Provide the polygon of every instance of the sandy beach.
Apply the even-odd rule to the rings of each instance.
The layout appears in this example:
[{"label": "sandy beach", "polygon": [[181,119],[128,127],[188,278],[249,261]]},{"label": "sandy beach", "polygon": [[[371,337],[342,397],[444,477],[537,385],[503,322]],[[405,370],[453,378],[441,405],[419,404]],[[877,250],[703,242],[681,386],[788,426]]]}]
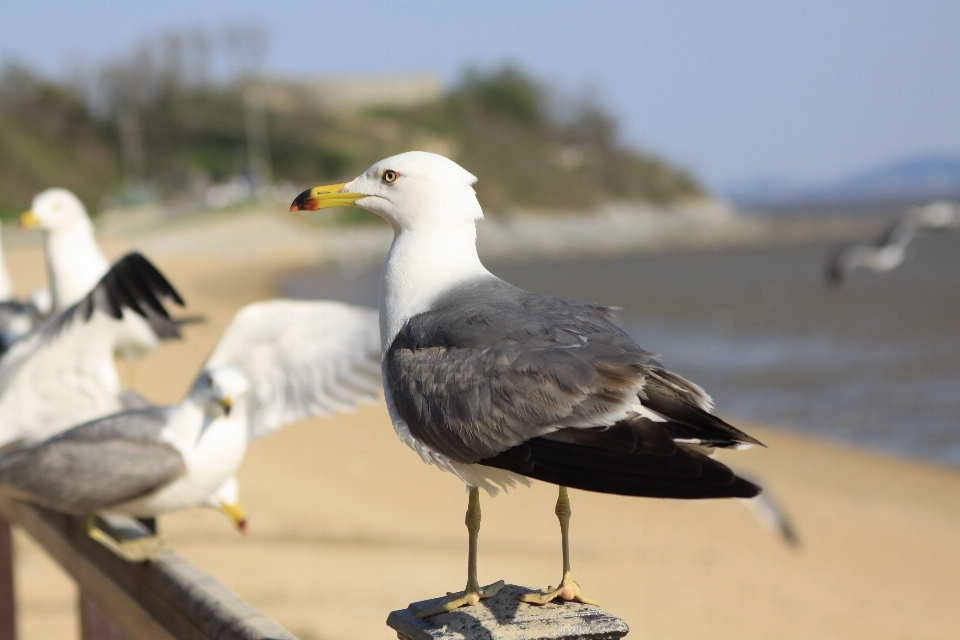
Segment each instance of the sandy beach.
[{"label": "sandy beach", "polygon": [[[645,500],[571,492],[573,572],[586,593],[631,624],[630,639],[935,639],[960,637],[960,555],[960,470],[871,454],[789,434],[762,425],[739,425],[770,446],[724,457],[760,481],[790,511],[803,544],[795,550],[761,527],[751,513],[736,501],[686,502]],[[161,518],[160,530],[178,551],[303,639],[395,638],[384,622],[389,611],[463,586],[466,550],[464,486],[455,478],[428,467],[396,439],[383,406],[370,406],[348,416],[302,422],[252,445],[240,473],[243,501],[250,519],[250,534],[241,537],[220,513],[196,510]],[[110,258],[138,246],[155,262],[187,299],[189,313],[206,315],[208,323],[186,328],[184,341],[170,344],[122,372],[126,383],[156,402],[178,402],[234,312],[245,303],[276,296],[279,278],[318,261],[311,240],[317,233],[279,215],[275,221],[220,219],[200,228],[159,229],[143,235],[116,234],[103,242]],[[560,576],[559,532],[553,510],[555,487],[539,484],[482,501],[484,521],[480,541],[480,578],[540,587],[556,583]],[[75,590],[69,580],[23,534],[17,534],[15,553],[22,639],[76,638]],[[18,288],[24,293],[46,282],[39,243],[22,241],[6,252]],[[188,235],[212,239],[210,244],[177,242]]]}]

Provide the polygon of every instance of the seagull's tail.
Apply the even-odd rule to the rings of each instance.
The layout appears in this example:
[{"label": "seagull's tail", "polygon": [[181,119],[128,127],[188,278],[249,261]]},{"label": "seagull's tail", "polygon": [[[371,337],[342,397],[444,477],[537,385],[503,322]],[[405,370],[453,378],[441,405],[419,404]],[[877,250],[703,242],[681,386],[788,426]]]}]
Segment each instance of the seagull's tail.
[{"label": "seagull's tail", "polygon": [[570,428],[529,440],[494,457],[479,461],[478,464],[504,469],[539,480],[583,490],[629,496],[686,499],[727,498],[753,498],[761,492],[761,488],[748,480],[738,476],[728,467],[691,447],[639,433],[635,424],[620,423],[608,428]]}]

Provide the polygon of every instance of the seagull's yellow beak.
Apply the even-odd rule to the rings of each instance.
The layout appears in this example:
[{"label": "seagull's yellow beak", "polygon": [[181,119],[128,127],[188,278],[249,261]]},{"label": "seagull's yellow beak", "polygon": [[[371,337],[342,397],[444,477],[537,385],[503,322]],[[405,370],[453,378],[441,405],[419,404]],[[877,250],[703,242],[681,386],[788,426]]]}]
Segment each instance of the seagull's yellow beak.
[{"label": "seagull's yellow beak", "polygon": [[19,226],[22,228],[33,228],[39,226],[40,223],[38,218],[34,214],[31,210],[27,210],[20,215],[19,222]]},{"label": "seagull's yellow beak", "polygon": [[347,183],[342,183],[331,185],[314,187],[301,193],[291,204],[290,211],[299,211],[303,210],[314,211],[325,208],[354,206],[356,201],[368,196],[342,191]]},{"label": "seagull's yellow beak", "polygon": [[230,415],[232,409],[233,403],[232,397],[228,396],[217,400],[221,406],[226,416]]},{"label": "seagull's yellow beak", "polygon": [[239,502],[232,504],[220,501],[220,508],[231,520],[241,534],[247,534],[247,522],[244,508],[242,506]]}]

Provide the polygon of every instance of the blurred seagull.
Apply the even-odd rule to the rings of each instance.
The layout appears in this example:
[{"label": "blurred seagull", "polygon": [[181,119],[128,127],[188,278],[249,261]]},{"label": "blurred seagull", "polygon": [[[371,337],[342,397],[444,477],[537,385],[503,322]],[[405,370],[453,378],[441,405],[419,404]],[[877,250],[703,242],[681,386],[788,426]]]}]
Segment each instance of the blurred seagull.
[{"label": "blurred seagull", "polygon": [[22,302],[15,299],[15,292],[12,280],[5,260],[2,243],[0,241],[0,355],[6,352],[14,341],[27,334],[34,328],[44,312],[32,301]]},{"label": "blurred seagull", "polygon": [[960,229],[960,208],[957,204],[945,201],[936,201],[925,206],[912,208],[890,227],[872,244],[862,244],[846,245],[838,250],[827,266],[826,279],[829,284],[840,285],[857,267],[880,273],[891,271],[902,265],[906,257],[906,249],[918,231],[931,230]]},{"label": "blurred seagull", "polygon": [[[53,311],[59,311],[72,305],[85,296],[109,269],[109,262],[96,242],[93,226],[82,202],[71,191],[54,187],[39,193],[32,202],[31,209],[23,213],[20,220],[22,227],[42,229],[44,236]],[[122,325],[115,326],[116,338],[114,348],[116,354],[127,360],[137,359],[156,348],[164,336],[157,334],[138,314],[127,314]]]},{"label": "blurred seagull", "polygon": [[754,497],[761,489],[710,457],[714,448],[743,448],[760,442],[712,415],[712,400],[698,386],[663,368],[653,355],[637,346],[611,319],[614,309],[599,305],[529,293],[500,280],[484,268],[477,255],[475,222],[483,215],[472,187],[477,178],[441,155],[411,151],[379,162],[351,182],[306,190],[291,205],[292,210],[360,206],[385,218],[396,234],[383,268],[380,285],[382,369],[388,407],[398,436],[427,462],[458,475],[468,487],[467,527],[469,534],[468,575],[466,589],[418,616],[425,617],[473,604],[500,591],[503,581],[481,588],[477,574],[477,544],[480,522],[479,487],[491,493],[533,478],[560,485],[555,512],[560,522],[564,574],[558,587],[524,597],[524,601],[542,605],[558,597],[590,603],[571,576],[568,536],[570,509],[567,487],[621,495],[672,498]]},{"label": "blurred seagull", "polygon": [[16,442],[24,443],[37,442],[76,424],[123,409],[129,395],[121,387],[113,355],[119,335],[124,335],[123,327],[131,316],[139,317],[153,334],[164,337],[179,337],[179,324],[170,317],[162,303],[170,301],[183,306],[183,300],[161,273],[143,255],[132,253],[119,260],[79,302],[44,319],[32,333],[18,340],[0,360],[0,448]]},{"label": "blurred seagull", "polygon": [[[0,482],[10,488],[18,497],[66,513],[84,517],[102,511],[147,517],[203,505],[224,511],[243,532],[246,523],[235,476],[250,441],[304,417],[331,415],[377,399],[381,389],[378,317],[375,311],[334,302],[277,300],[252,304],[238,311],[185,399],[177,405],[125,411],[78,426],[40,443],[0,456]],[[130,562],[153,558],[165,547],[156,537],[117,541],[94,525],[94,518],[87,518],[88,533]]]},{"label": "blurred seagull", "polygon": [[152,515],[204,503],[238,467],[245,451],[246,377],[236,369],[226,367],[203,372],[184,401],[178,405],[127,411],[80,425],[34,446],[18,449],[0,457],[0,483],[12,490],[14,496],[71,515],[88,516],[86,527],[90,535],[129,561],[149,560],[164,548],[157,538],[150,537],[118,542],[96,526],[92,516],[98,509],[137,515]]}]

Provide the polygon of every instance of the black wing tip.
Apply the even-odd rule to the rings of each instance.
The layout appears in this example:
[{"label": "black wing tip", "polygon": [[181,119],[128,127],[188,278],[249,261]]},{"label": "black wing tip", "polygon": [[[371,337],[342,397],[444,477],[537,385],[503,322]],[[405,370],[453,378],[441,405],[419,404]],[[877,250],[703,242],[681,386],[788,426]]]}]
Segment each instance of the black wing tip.
[{"label": "black wing tip", "polygon": [[762,491],[762,487],[735,475],[733,481],[727,484],[700,485],[696,483],[662,481],[638,482],[626,479],[618,482],[605,479],[599,480],[578,474],[572,474],[563,478],[548,478],[531,477],[555,484],[586,491],[633,497],[643,497],[665,499],[698,500],[735,498],[740,499],[749,499],[757,497]]},{"label": "black wing tip", "polygon": [[695,450],[680,445],[664,448],[656,443],[648,443],[644,451],[631,450],[627,443],[610,439],[603,430],[571,429],[564,430],[572,439],[556,439],[556,433],[532,439],[490,458],[479,460],[477,464],[503,469],[535,479],[580,490],[636,497],[680,499],[752,498],[760,494],[762,490],[760,486],[738,475],[726,465]]},{"label": "black wing tip", "polygon": [[824,272],[824,283],[832,288],[836,288],[842,285],[845,279],[846,275],[841,256],[848,249],[855,245],[851,244],[843,244],[835,249],[827,262]]},{"label": "black wing tip", "polygon": [[123,309],[128,309],[146,319],[160,338],[180,338],[179,324],[171,318],[163,303],[170,300],[182,307],[186,304],[177,291],[161,272],[139,251],[131,251],[117,260],[89,293],[77,303],[61,312],[50,317],[47,323],[40,328],[43,334],[52,338],[57,336],[77,318],[87,322],[93,317],[94,311],[98,310],[117,320],[123,318]]},{"label": "black wing tip", "polygon": [[754,445],[762,447],[767,449],[770,447],[758,439],[753,437],[748,434],[742,432],[745,439],[740,444]]},{"label": "black wing tip", "polygon": [[763,489],[762,487],[740,476],[735,476],[735,481],[729,486],[731,493],[729,496],[720,496],[723,497],[732,497],[746,499],[754,498],[762,493]]},{"label": "black wing tip", "polygon": [[147,278],[155,294],[164,299],[170,300],[182,307],[186,306],[184,299],[158,268],[140,252],[135,250],[127,253],[116,263],[114,267],[122,265],[126,268],[131,268],[136,274]]},{"label": "black wing tip", "polygon": [[842,268],[835,262],[831,262],[825,272],[824,281],[828,287],[835,289],[840,287],[844,281],[844,276]]},{"label": "black wing tip", "polygon": [[208,317],[202,314],[187,316],[173,318],[178,327],[196,324],[205,324],[209,321]]}]

